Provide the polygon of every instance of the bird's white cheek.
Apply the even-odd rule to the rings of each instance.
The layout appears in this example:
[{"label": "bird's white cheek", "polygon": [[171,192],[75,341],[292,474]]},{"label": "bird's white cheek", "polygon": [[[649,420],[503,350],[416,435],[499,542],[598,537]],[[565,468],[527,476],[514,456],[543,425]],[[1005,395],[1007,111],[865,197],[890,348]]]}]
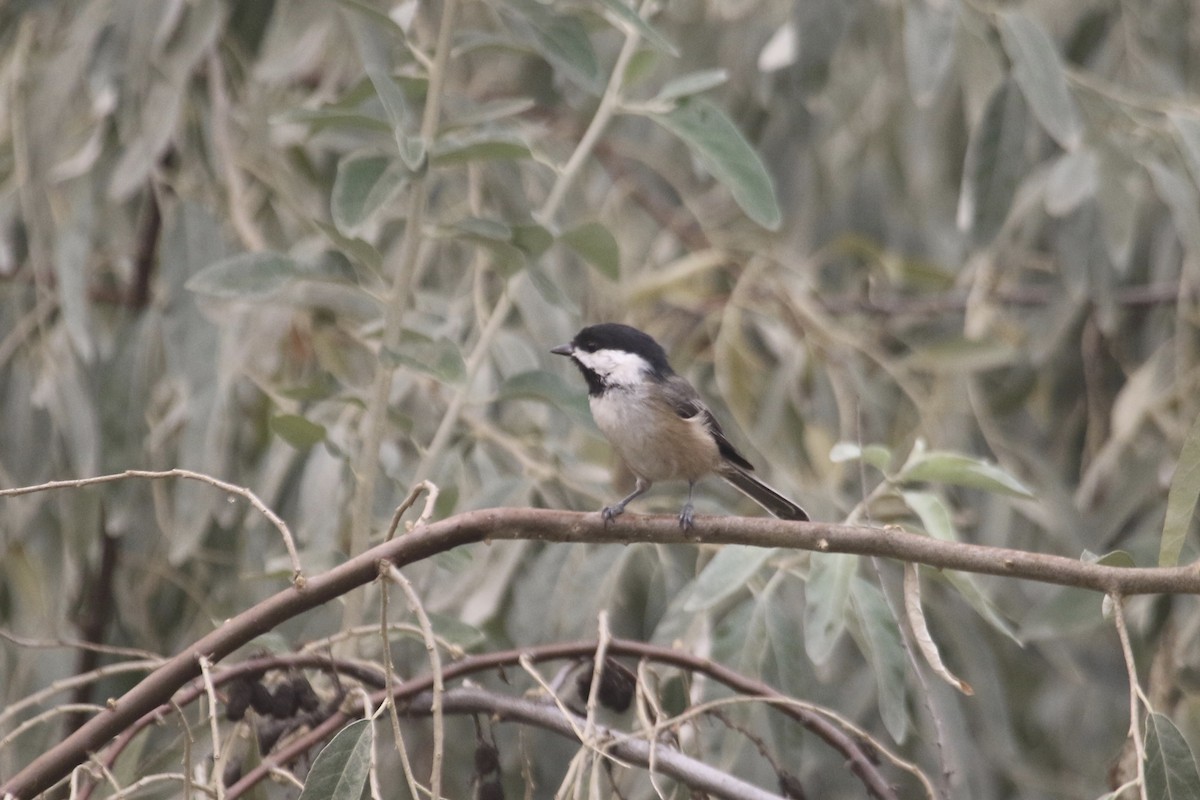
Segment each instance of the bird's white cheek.
[{"label": "bird's white cheek", "polygon": [[626,351],[609,349],[602,349],[594,352],[576,351],[573,355],[581,364],[602,377],[608,386],[631,386],[641,383],[650,369],[649,363],[642,357]]}]

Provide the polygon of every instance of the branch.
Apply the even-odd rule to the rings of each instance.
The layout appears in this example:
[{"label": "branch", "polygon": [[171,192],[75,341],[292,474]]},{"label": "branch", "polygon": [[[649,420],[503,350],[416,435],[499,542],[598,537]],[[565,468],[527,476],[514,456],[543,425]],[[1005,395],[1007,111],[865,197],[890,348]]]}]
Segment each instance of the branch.
[{"label": "branch", "polygon": [[[562,714],[556,706],[470,688],[456,688],[445,693],[442,706],[447,713],[496,715],[501,721],[515,721],[538,726],[568,738],[575,738],[575,730],[586,724],[584,719],[576,716],[572,719]],[[729,800],[782,800],[778,796],[659,743],[655,751],[655,768],[660,772],[682,782],[694,791]],[[650,764],[651,743],[643,740],[624,738],[604,726],[594,724],[594,735],[602,742],[607,753],[620,760],[646,767]],[[432,694],[423,693],[412,701],[404,711],[412,714],[427,715],[431,713]]]},{"label": "branch", "polygon": [[0,793],[27,799],[65,778],[74,767],[140,717],[171,698],[173,693],[199,674],[199,656],[217,662],[247,642],[294,617],[376,579],[381,558],[401,567],[462,545],[488,540],[519,539],[565,542],[648,542],[662,544],[720,543],[881,556],[940,568],[1012,577],[1121,595],[1159,593],[1200,594],[1200,573],[1195,566],[1164,568],[1124,568],[1084,563],[1073,558],[940,540],[893,530],[820,523],[798,523],[766,518],[699,517],[689,537],[682,534],[674,517],[626,515],[607,526],[597,513],[512,508],[471,511],[430,524],[368,550],[299,586],[291,586],[228,621],[169,660],[98,715],[0,786]]}]

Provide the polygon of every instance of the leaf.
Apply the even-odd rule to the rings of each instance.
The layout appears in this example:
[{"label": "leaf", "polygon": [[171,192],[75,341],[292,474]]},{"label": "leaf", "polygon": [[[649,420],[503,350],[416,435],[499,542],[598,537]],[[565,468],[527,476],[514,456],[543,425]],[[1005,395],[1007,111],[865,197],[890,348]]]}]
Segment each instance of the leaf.
[{"label": "leaf", "polygon": [[903,591],[906,615],[918,648],[935,674],[967,696],[973,695],[973,688],[967,683],[953,674],[942,661],[939,649],[930,634],[921,603],[919,569],[917,565],[911,562],[904,565]]},{"label": "leaf", "polygon": [[744,590],[745,584],[775,553],[775,549],[735,545],[726,545],[719,551],[696,578],[683,605],[683,611],[696,612],[711,608],[733,594]]},{"label": "leaf", "polygon": [[1168,800],[1200,797],[1200,780],[1194,755],[1183,735],[1170,718],[1160,713],[1152,713],[1147,716],[1145,741],[1146,761],[1145,768],[1146,796]]},{"label": "leaf", "polygon": [[1175,129],[1177,140],[1194,182],[1200,185],[1200,119],[1193,115],[1171,110],[1167,115]]},{"label": "leaf", "polygon": [[1169,489],[1158,563],[1160,567],[1172,567],[1178,564],[1180,554],[1192,524],[1200,494],[1200,415],[1194,421],[1185,438]]},{"label": "leaf", "polygon": [[[478,628],[463,621],[452,615],[429,612],[428,616],[433,630],[439,638],[444,639],[465,651],[475,650],[483,646],[487,641],[487,635]],[[460,558],[460,563],[467,563],[471,560],[468,548],[462,547],[445,551],[445,555],[454,554]]]},{"label": "leaf", "polygon": [[380,354],[395,363],[411,368],[447,383],[457,383],[462,381],[466,374],[466,366],[458,346],[446,338],[433,339],[415,331],[406,330],[402,332],[400,344],[396,350],[387,350]]},{"label": "leaf", "polygon": [[326,433],[325,426],[312,422],[301,415],[291,414],[280,414],[272,417],[269,424],[271,431],[278,435],[296,449],[305,450],[324,440]]},{"label": "leaf", "polygon": [[1056,217],[1062,217],[1071,213],[1085,200],[1095,194],[1099,181],[1098,159],[1094,151],[1087,148],[1078,148],[1073,151],[1062,155],[1051,169],[1047,177],[1045,188],[1045,204],[1047,212]]},{"label": "leaf", "polygon": [[834,463],[841,463],[860,459],[882,471],[892,462],[892,452],[885,446],[877,444],[868,445],[864,448],[854,442],[838,442],[831,449],[829,459]]},{"label": "leaf", "polygon": [[493,266],[501,273],[506,276],[514,275],[527,265],[526,253],[511,242],[514,236],[512,228],[500,221],[475,217],[467,217],[438,230],[438,236],[445,238],[455,238],[473,243],[482,247],[491,253]]},{"label": "leaf", "polygon": [[412,133],[416,126],[413,114],[408,107],[408,102],[403,90],[385,69],[373,66],[367,66],[367,74],[388,116],[401,160],[411,172],[418,172],[425,166],[426,150],[425,145],[419,136]]},{"label": "leaf", "polygon": [[679,53],[678,49],[662,34],[637,13],[635,9],[621,0],[600,0],[601,4],[612,12],[616,17],[629,25],[648,43],[653,47],[672,56],[678,57]]},{"label": "leaf", "polygon": [[1017,186],[1025,171],[1024,148],[1028,122],[1027,107],[1015,82],[1010,80],[1000,85],[990,98],[980,119],[972,130],[966,153],[956,221],[960,230],[970,232],[974,244],[981,245],[988,243],[1002,227],[1008,215]]},{"label": "leaf", "polygon": [[603,77],[586,29],[580,17],[555,14],[536,0],[509,0],[502,6],[513,18],[514,28],[535,50],[562,75],[593,94],[599,94],[603,88]]},{"label": "leaf", "polygon": [[567,413],[576,422],[589,427],[594,425],[585,393],[556,373],[544,370],[532,370],[515,375],[504,382],[497,391],[496,399],[501,401],[517,399],[534,400],[548,403]]},{"label": "leaf", "polygon": [[1107,566],[1115,566],[1125,568],[1131,568],[1136,567],[1136,562],[1132,555],[1126,551],[1122,550],[1118,550],[1110,551],[1101,556],[1091,552],[1086,549],[1079,559],[1085,563],[1092,563]]},{"label": "leaf", "polygon": [[275,252],[244,253],[220,260],[203,268],[186,281],[185,288],[194,292],[220,298],[252,300],[265,298],[275,293],[299,276],[300,271],[296,262],[289,257]]},{"label": "leaf", "polygon": [[938,2],[934,0],[909,0],[904,6],[904,38],[906,74],[914,102],[920,107],[928,107],[933,101],[953,61],[955,46],[955,28],[958,4],[953,2]]},{"label": "leaf", "polygon": [[[973,574],[946,569],[940,573],[987,623],[1019,645],[1024,644],[1011,624],[1002,616],[986,593],[982,590]],[[925,531],[932,537],[948,541],[959,541],[960,537],[954,525],[950,511],[940,497],[932,492],[909,491],[900,493],[905,502],[919,517]]]},{"label": "leaf", "polygon": [[360,228],[379,209],[393,201],[407,181],[410,174],[399,161],[387,156],[358,154],[348,156],[339,162],[330,201],[332,218],[339,231],[348,236],[354,235]]},{"label": "leaf", "polygon": [[740,207],[753,220],[769,230],[778,230],[782,220],[782,214],[777,202],[773,183],[762,162],[734,124],[717,106],[701,98],[691,98],[667,114],[651,114],[650,118],[684,141],[693,155],[712,176],[729,190]]},{"label": "leaf", "polygon": [[329,128],[344,128],[363,133],[392,133],[391,125],[375,117],[362,113],[336,108],[318,108],[316,109],[300,109],[290,110],[273,117],[273,121],[284,123],[294,123],[307,125],[311,133],[317,133]]},{"label": "leaf", "polygon": [[376,248],[362,239],[342,234],[336,226],[319,220],[314,220],[314,225],[349,259],[368,269],[371,274],[378,275],[382,265],[382,256]]},{"label": "leaf", "polygon": [[1145,164],[1157,193],[1170,210],[1176,233],[1191,256],[1200,255],[1200,200],[1197,196],[1196,185],[1179,172],[1156,160],[1148,160]]},{"label": "leaf", "polygon": [[688,73],[671,80],[664,84],[654,99],[658,101],[672,101],[696,95],[727,82],[729,73],[723,69],[710,69]]},{"label": "leaf", "polygon": [[1010,365],[1028,358],[1028,354],[1012,344],[993,337],[979,339],[945,336],[934,343],[915,348],[911,355],[901,360],[906,366],[937,371],[982,371]]},{"label": "leaf", "polygon": [[924,481],[964,486],[1030,499],[1034,498],[1033,493],[1019,481],[1001,468],[993,464],[963,455],[941,451],[932,451],[911,458],[894,480],[903,483]]},{"label": "leaf", "polygon": [[813,555],[810,573],[806,588],[806,600],[804,612],[804,634],[805,648],[811,660],[817,664],[824,663],[831,655],[845,628],[846,621],[845,617],[851,582],[857,570],[858,557],[846,554],[824,553]]},{"label": "leaf", "polygon": [[352,722],[336,734],[317,756],[308,775],[300,800],[359,800],[368,777],[371,750],[373,745],[374,730],[370,721],[365,719]]},{"label": "leaf", "polygon": [[868,658],[876,678],[880,716],[888,732],[896,743],[902,743],[907,735],[910,720],[906,702],[906,655],[897,622],[880,589],[857,576],[852,583],[851,600],[861,625],[862,640],[859,644]]},{"label": "leaf", "polygon": [[510,131],[484,130],[457,131],[444,135],[433,146],[432,159],[435,166],[453,165],[482,160],[513,160],[530,158],[532,153],[528,143],[519,135]]},{"label": "leaf", "polygon": [[541,225],[534,223],[512,225],[512,244],[523,252],[529,259],[535,259],[541,256],[553,244],[554,238],[548,229]]},{"label": "leaf", "polygon": [[1003,45],[1013,63],[1012,74],[1034,114],[1045,130],[1066,150],[1073,150],[1081,142],[1083,126],[1078,108],[1068,88],[1064,68],[1052,39],[1038,22],[1018,11],[1008,10],[999,15],[999,28]]},{"label": "leaf", "polygon": [[494,100],[462,109],[458,109],[452,118],[446,122],[444,129],[453,129],[474,127],[519,115],[536,107],[537,103],[533,98],[525,97],[515,97]]},{"label": "leaf", "polygon": [[934,538],[946,541],[958,541],[959,537],[953,523],[949,510],[939,497],[932,492],[906,491],[900,494],[905,502],[918,516],[926,533]]},{"label": "leaf", "polygon": [[603,275],[611,280],[617,280],[619,276],[619,264],[620,258],[618,242],[606,226],[598,222],[589,222],[578,226],[562,234],[561,239],[569,248],[599,271]]},{"label": "leaf", "polygon": [[802,607],[804,602],[804,583],[797,575],[789,571],[780,570],[775,573],[769,581],[762,595],[770,649],[774,656],[776,670],[781,680],[780,688],[794,696],[807,696],[809,689],[808,683],[811,673],[805,668],[807,659],[803,646],[802,621],[795,610]]},{"label": "leaf", "polygon": [[88,231],[92,224],[92,203],[86,202],[77,204],[77,218],[70,224],[64,225],[57,236],[53,252],[52,266],[58,283],[57,293],[68,336],[75,352],[85,364],[91,362],[94,354],[93,337],[89,297],[89,274],[88,263],[93,247]]},{"label": "leaf", "polygon": [[1127,164],[1122,154],[1109,150],[1100,150],[1100,176],[1096,198],[1103,222],[1100,227],[1109,256],[1118,274],[1126,274],[1130,268],[1132,251],[1139,220],[1141,216],[1139,209],[1143,195],[1143,185],[1140,170],[1136,170]]}]

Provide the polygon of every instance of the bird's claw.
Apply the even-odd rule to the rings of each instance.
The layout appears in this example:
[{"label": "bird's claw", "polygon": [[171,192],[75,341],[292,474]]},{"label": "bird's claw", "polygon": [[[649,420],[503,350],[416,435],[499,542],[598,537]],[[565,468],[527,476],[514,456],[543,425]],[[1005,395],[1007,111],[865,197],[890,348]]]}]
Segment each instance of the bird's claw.
[{"label": "bird's claw", "polygon": [[679,515],[679,527],[685,531],[689,531],[693,527],[694,513],[694,509],[691,502],[683,506]]},{"label": "bird's claw", "polygon": [[617,517],[622,514],[624,510],[624,506],[606,506],[600,511],[605,524],[612,522]]}]

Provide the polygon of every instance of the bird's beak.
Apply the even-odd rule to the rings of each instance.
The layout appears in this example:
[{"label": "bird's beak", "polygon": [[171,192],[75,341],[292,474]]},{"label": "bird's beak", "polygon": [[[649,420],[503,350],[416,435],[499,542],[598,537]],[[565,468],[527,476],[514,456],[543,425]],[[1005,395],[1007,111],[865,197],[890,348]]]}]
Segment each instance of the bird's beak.
[{"label": "bird's beak", "polygon": [[569,343],[554,347],[549,351],[550,353],[565,356],[571,356],[573,352],[573,346]]}]

